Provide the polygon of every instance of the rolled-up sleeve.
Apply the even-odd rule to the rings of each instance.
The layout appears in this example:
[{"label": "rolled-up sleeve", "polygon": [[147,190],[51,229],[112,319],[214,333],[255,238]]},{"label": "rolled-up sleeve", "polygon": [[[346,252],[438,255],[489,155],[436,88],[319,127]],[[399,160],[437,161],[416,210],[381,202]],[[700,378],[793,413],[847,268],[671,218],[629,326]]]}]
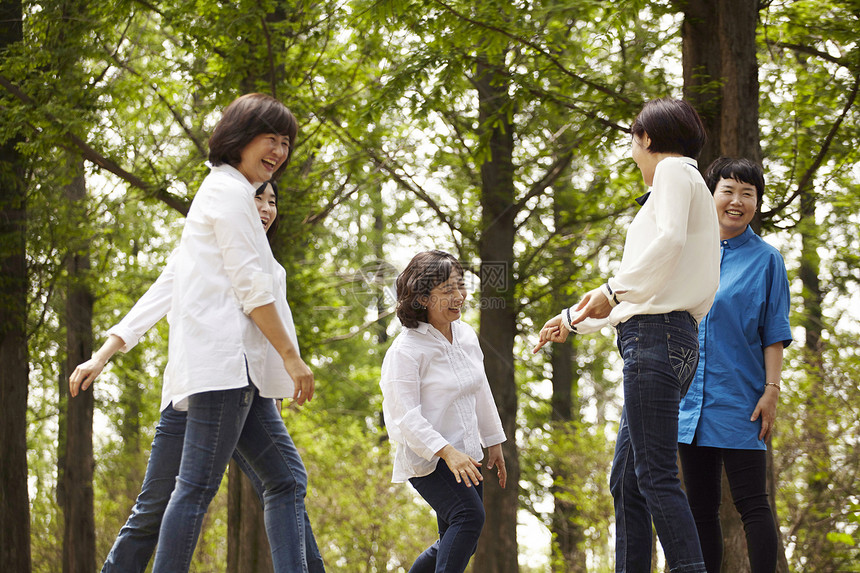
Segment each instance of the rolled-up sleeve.
[{"label": "rolled-up sleeve", "polygon": [[424,416],[422,412],[419,365],[418,361],[402,351],[396,351],[387,356],[389,363],[384,365],[381,383],[384,400],[384,413],[386,420],[386,426],[393,440],[403,444],[426,460],[432,460],[438,451],[449,443],[430,423]]},{"label": "rolled-up sleeve", "polygon": [[156,323],[170,311],[172,299],[172,292],[175,276],[176,250],[170,256],[164,269],[158,278],[135,304],[129,312],[119,323],[108,330],[108,335],[115,335],[122,339],[125,345],[119,350],[126,353],[136,346],[142,336]]},{"label": "rolled-up sleeve", "polygon": [[210,205],[215,237],[223,259],[224,269],[228,276],[235,294],[241,305],[243,312],[247,315],[256,308],[274,302],[273,283],[273,275],[265,271],[257,247],[257,235],[263,231],[256,214],[250,197],[238,192],[234,189],[225,189],[213,194]]}]

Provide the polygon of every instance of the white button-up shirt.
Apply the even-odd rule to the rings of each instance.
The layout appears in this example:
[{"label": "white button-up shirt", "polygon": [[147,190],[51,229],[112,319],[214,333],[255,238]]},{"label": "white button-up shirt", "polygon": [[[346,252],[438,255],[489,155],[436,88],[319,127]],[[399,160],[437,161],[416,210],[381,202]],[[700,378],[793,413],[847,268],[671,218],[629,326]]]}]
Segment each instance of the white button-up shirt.
[{"label": "white button-up shirt", "polygon": [[[162,318],[170,312],[176,258],[171,255],[166,266],[158,278],[119,323],[108,330],[108,335],[112,334],[117,336],[125,343],[119,350],[126,353],[136,346],[143,335]],[[285,398],[293,395],[294,383],[283,367],[283,363],[274,347],[269,344],[263,375],[261,395],[268,397]],[[284,323],[287,334],[297,350],[299,349],[295,326],[290,307],[286,297],[286,270],[275,260],[275,267],[273,291],[277,310]]]},{"label": "white button-up shirt", "polygon": [[451,323],[453,342],[449,342],[440,332],[428,323],[421,323],[415,328],[407,328],[399,334],[385,355],[382,367],[381,383],[385,424],[390,437],[396,444],[392,482],[403,482],[412,477],[426,476],[434,471],[440,458],[435,453],[448,444],[479,461],[483,458],[482,448],[505,442],[505,434],[496,408],[483,365],[483,355],[474,329],[459,321]]},{"label": "white button-up shirt", "polygon": [[171,261],[174,266],[169,309],[169,357],[164,376],[161,409],[171,404],[178,410],[187,409],[187,396],[201,392],[239,388],[248,384],[248,375],[264,397],[280,398],[292,394],[287,385],[288,376],[279,357],[276,366],[268,366],[274,349],[248,315],[253,309],[276,301],[274,286],[277,267],[253,201],[255,190],[239,171],[228,165],[214,167],[202,184],[190,207],[179,245]]},{"label": "white button-up shirt", "polygon": [[[712,305],[719,283],[720,250],[719,245],[719,225],[713,198],[697,168],[696,160],[686,157],[667,157],[657,164],[649,197],[633,219],[627,233],[620,269],[608,282],[620,302],[611,312],[607,319],[587,319],[575,327],[578,333],[592,333],[608,323],[614,326],[640,314],[659,314],[682,310],[690,312],[697,322],[703,318]],[[576,311],[572,306],[570,313],[575,317]]]}]

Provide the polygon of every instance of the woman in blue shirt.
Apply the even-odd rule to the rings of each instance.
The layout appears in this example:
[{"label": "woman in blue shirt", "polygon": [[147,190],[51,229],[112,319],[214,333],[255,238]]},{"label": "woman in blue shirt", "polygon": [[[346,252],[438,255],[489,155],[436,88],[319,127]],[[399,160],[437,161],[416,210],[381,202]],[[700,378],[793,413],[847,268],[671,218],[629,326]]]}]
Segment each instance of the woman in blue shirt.
[{"label": "woman in blue shirt", "polygon": [[778,537],[766,490],[766,440],[772,431],[778,399],[784,348],[791,342],[789,319],[789,287],[783,258],[777,250],[763,241],[749,226],[763,195],[764,179],[761,167],[745,159],[719,158],[708,167],[706,181],[714,199],[719,221],[721,250],[720,285],[712,307],[699,326],[700,357],[695,378],[681,404],[679,416],[679,450],[687,496],[694,516],[707,569],[711,573],[720,572],[723,549],[719,513],[722,467],[724,463],[734,503],[743,520],[752,573],[775,572]]}]

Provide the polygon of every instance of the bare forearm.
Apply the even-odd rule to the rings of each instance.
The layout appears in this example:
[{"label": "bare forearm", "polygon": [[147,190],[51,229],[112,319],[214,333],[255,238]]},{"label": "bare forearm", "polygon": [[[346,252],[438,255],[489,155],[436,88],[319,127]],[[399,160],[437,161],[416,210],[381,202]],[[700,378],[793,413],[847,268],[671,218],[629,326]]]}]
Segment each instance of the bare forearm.
[{"label": "bare forearm", "polygon": [[780,384],[783,361],[784,347],[781,341],[764,348],[765,382],[769,384]]},{"label": "bare forearm", "polygon": [[105,364],[111,359],[113,355],[125,345],[123,339],[116,335],[111,334],[99,349],[93,353],[93,357]]},{"label": "bare forearm", "polygon": [[296,348],[288,336],[282,320],[278,313],[274,303],[269,304],[258,307],[251,311],[249,315],[264,335],[269,341],[282,358],[296,357],[298,353]]}]

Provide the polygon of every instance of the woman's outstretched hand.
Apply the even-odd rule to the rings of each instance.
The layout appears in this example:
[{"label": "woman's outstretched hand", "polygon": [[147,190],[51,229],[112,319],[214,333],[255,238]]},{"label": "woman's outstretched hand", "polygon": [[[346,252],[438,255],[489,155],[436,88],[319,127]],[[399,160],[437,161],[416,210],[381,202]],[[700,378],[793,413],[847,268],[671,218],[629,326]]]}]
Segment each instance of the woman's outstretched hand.
[{"label": "woman's outstretched hand", "polygon": [[72,397],[76,397],[80,391],[84,391],[88,389],[105,367],[107,360],[95,354],[92,358],[77,366],[69,378],[69,390]]},{"label": "woman's outstretched hand", "polygon": [[533,349],[533,353],[537,353],[543,346],[550,342],[554,342],[561,343],[565,342],[569,334],[569,332],[562,322],[561,313],[545,323],[539,334],[539,342]]},{"label": "woman's outstretched hand", "polygon": [[72,397],[76,397],[80,391],[84,391],[88,389],[102,371],[108,361],[126,343],[118,336],[112,333],[106,342],[93,354],[92,358],[77,366],[69,378],[69,390]]},{"label": "woman's outstretched hand", "polygon": [[464,482],[468,488],[473,484],[478,485],[484,479],[480,472],[481,463],[475,460],[470,456],[456,449],[449,444],[440,449],[436,454],[444,460],[458,483]]}]

